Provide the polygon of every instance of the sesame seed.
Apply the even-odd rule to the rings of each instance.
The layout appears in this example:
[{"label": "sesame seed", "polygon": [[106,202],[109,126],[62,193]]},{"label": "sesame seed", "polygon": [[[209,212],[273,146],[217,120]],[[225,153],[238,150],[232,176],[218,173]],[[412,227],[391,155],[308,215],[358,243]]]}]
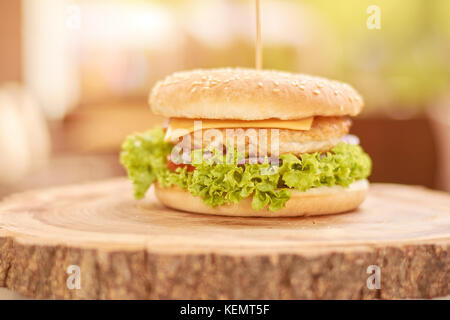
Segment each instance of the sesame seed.
[{"label": "sesame seed", "polygon": [[263,87],[263,83],[262,82],[258,82],[258,87]]},{"label": "sesame seed", "polygon": [[323,88],[324,85],[320,82],[318,83],[317,84],[318,89],[319,88]]},{"label": "sesame seed", "polygon": [[275,88],[271,91],[276,92],[280,92],[280,89],[279,88]]},{"label": "sesame seed", "polygon": [[301,90],[305,90],[305,86],[304,85],[300,85],[299,87]]},{"label": "sesame seed", "polygon": [[279,81],[274,81],[275,86],[278,86],[279,85]]},{"label": "sesame seed", "polygon": [[319,95],[320,93],[320,91],[318,90],[314,90],[313,93],[315,95]]},{"label": "sesame seed", "polygon": [[339,93],[338,89],[337,91],[336,89],[334,92],[335,95],[338,95]]}]

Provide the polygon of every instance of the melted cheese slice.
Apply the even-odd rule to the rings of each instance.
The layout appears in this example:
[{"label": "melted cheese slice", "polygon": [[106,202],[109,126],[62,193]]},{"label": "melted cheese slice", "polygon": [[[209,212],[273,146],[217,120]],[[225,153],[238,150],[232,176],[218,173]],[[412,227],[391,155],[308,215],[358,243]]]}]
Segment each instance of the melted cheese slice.
[{"label": "melted cheese slice", "polygon": [[198,119],[176,118],[170,118],[169,124],[165,139],[167,141],[175,141],[185,135],[193,132],[199,128],[198,126],[194,129],[194,121],[202,121],[201,126],[201,130],[209,129],[232,128],[273,128],[278,129],[301,130],[310,130],[314,117],[309,117],[304,119],[286,120],[272,119],[248,121],[244,120],[230,120],[208,119]]}]

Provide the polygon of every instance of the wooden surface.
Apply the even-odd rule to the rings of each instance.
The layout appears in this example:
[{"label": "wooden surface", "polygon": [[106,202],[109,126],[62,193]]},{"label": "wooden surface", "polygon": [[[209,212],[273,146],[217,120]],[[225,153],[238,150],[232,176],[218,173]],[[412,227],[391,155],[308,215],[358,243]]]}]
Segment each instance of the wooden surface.
[{"label": "wooden surface", "polygon": [[[417,187],[376,184],[371,187],[369,197],[358,211],[332,216],[301,218],[240,218],[198,215],[174,211],[159,205],[151,192],[145,201],[134,201],[129,182],[121,178],[96,183],[33,191],[8,197],[0,204],[0,287],[4,286],[28,297],[43,298],[242,298],[256,299],[351,298],[426,298],[449,295],[450,277],[450,198],[448,194]],[[367,275],[366,270],[369,265],[378,265],[381,270],[381,290],[369,290],[366,286]],[[66,284],[69,276],[65,271],[69,265],[78,265],[81,271],[81,289],[69,289]]]}]

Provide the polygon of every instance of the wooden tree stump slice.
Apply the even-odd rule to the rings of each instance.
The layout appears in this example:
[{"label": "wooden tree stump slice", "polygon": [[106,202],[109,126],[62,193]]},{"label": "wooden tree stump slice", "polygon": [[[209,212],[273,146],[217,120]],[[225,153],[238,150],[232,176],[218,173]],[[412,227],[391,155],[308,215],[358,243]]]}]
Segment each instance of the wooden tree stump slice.
[{"label": "wooden tree stump slice", "polygon": [[[373,184],[368,197],[358,211],[344,214],[302,218],[244,218],[198,215],[171,210],[159,204],[151,190],[144,201],[133,200],[130,183],[123,178],[101,182],[27,192],[9,197],[0,204],[0,285],[30,297],[41,298],[109,299],[113,298],[160,299],[222,299],[305,299],[428,298],[450,294],[450,196],[446,193],[428,190],[424,188],[387,184]],[[367,268],[371,265],[379,266],[381,273],[381,289],[369,290],[367,286]],[[70,265],[79,266],[81,288],[73,288],[74,278],[67,271]]]}]

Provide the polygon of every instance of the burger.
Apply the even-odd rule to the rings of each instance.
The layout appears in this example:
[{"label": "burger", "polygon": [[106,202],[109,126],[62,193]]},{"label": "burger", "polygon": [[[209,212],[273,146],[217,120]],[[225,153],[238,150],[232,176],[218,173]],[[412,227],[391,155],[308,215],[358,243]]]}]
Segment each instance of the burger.
[{"label": "burger", "polygon": [[273,217],[319,215],[341,213],[356,209],[365,199],[369,186],[367,179],[371,171],[371,158],[362,150],[357,137],[348,134],[351,126],[350,116],[357,116],[363,108],[363,100],[356,90],[347,84],[319,77],[278,71],[235,68],[203,69],[175,73],[158,82],[151,91],[149,101],[153,113],[168,118],[167,126],[128,136],[122,146],[120,160],[133,184],[134,196],[138,199],[143,198],[151,186],[160,202],[170,208],[194,213],[235,216]]}]

